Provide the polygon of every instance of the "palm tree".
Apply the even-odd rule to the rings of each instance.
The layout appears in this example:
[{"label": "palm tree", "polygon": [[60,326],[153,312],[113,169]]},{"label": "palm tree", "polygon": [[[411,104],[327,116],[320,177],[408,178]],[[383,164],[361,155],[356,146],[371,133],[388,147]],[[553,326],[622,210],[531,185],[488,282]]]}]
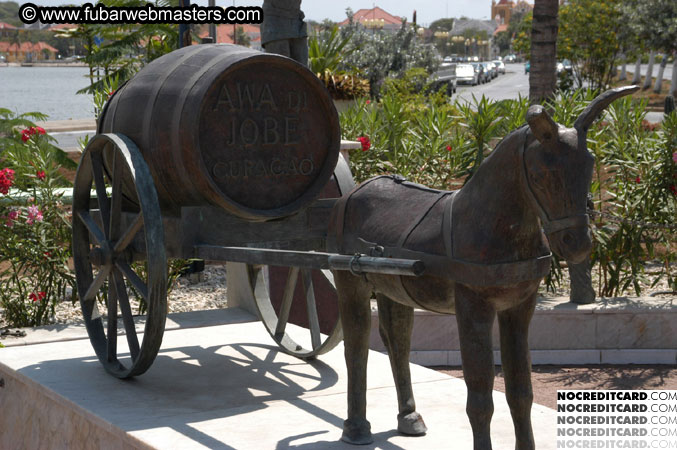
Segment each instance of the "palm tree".
[{"label": "palm tree", "polygon": [[530,74],[529,79],[530,87],[529,96],[531,103],[537,103],[553,96],[556,88],[556,47],[558,27],[559,0],[535,0],[534,3],[531,42]]}]

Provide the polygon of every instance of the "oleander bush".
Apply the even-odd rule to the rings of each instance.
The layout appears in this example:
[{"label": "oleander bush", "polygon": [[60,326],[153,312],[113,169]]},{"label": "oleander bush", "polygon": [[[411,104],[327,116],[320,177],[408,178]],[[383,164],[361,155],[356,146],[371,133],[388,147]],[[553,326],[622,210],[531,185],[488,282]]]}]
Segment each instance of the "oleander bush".
[{"label": "oleander bush", "polygon": [[69,186],[59,170],[65,166],[73,169],[74,165],[63,152],[52,145],[52,140],[43,129],[35,125],[32,120],[45,118],[41,114],[33,113],[17,115],[0,108],[0,305],[4,311],[4,319],[12,326],[36,326],[50,322],[54,314],[56,303],[69,299],[75,301],[75,279],[68,267],[71,237],[69,210],[64,204],[57,188]]},{"label": "oleander bush", "polygon": [[[613,297],[633,290],[639,296],[642,285],[655,285],[665,279],[671,291],[677,291],[677,258],[675,254],[677,211],[677,113],[667,114],[661,126],[648,124],[645,119],[645,104],[625,98],[614,103],[588,134],[588,147],[596,160],[591,192],[595,211],[604,213],[593,217],[594,248],[591,257],[596,273],[598,294]],[[446,97],[416,85],[415,80],[400,79],[384,83],[384,94],[379,102],[363,100],[341,115],[343,138],[361,141],[362,148],[351,153],[351,168],[358,182],[380,174],[398,173],[413,181],[441,189],[458,189],[504,135],[524,124],[529,103],[526,98],[496,102],[481,98],[468,102],[450,102]],[[548,106],[556,122],[570,127],[596,93],[579,90],[557,96]],[[549,288],[555,288],[562,278],[559,261],[554,260],[554,270],[545,281]]]}]

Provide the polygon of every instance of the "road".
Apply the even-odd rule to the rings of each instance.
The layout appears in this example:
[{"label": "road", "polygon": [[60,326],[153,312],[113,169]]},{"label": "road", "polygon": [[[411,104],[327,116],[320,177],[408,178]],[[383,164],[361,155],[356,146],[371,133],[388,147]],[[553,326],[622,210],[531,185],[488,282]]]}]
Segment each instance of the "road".
[{"label": "road", "polygon": [[[524,73],[524,64],[518,63],[514,64],[506,64],[506,73],[499,76],[489,83],[476,86],[458,86],[457,93],[452,99],[471,102],[473,95],[479,99],[483,95],[489,99],[495,101],[510,99],[517,99],[520,95],[527,98],[529,94],[529,75]],[[646,116],[646,120],[654,123],[661,122],[663,118],[663,114],[659,112],[653,112],[649,111]]]},{"label": "road", "polygon": [[499,76],[489,83],[476,86],[459,85],[457,89],[457,93],[453,98],[472,102],[473,95],[479,99],[483,95],[489,99],[496,101],[508,99],[515,99],[519,96],[528,97],[529,93],[529,83],[528,74],[524,74],[524,64],[519,64],[506,64],[506,73]]},{"label": "road", "polygon": [[[663,79],[670,81],[672,76],[672,63],[668,63],[668,64],[665,68],[663,75]],[[640,72],[642,76],[646,75],[648,64],[642,64],[640,67]],[[634,74],[635,68],[635,64],[628,64],[626,68],[627,72]],[[656,77],[658,73],[660,64],[654,64],[652,77]]]}]

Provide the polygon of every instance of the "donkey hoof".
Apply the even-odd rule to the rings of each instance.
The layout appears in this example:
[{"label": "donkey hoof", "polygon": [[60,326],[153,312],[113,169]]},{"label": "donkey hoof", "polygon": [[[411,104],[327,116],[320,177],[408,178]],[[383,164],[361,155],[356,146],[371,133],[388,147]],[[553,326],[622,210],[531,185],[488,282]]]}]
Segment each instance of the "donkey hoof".
[{"label": "donkey hoof", "polygon": [[413,412],[405,415],[398,415],[398,432],[408,435],[417,436],[425,434],[427,432],[427,428],[423,420],[421,415],[417,412]]},{"label": "donkey hoof", "polygon": [[371,444],[373,441],[370,424],[367,420],[361,420],[357,421],[351,420],[344,421],[343,432],[341,440],[350,444],[357,445],[364,445]]}]

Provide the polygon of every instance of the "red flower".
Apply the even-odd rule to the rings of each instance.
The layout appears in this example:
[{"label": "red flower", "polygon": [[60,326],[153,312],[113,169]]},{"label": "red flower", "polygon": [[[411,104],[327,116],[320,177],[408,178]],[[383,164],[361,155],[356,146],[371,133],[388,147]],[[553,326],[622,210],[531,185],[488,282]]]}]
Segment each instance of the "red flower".
[{"label": "red flower", "polygon": [[36,173],[36,177],[40,180],[44,180],[46,176],[46,175],[45,171],[37,171]]},{"label": "red flower", "polygon": [[641,179],[638,175],[635,180],[635,181],[637,184],[641,183]]},{"label": "red flower", "polygon": [[670,189],[673,194],[677,196],[677,186],[673,184],[673,185],[670,186]]},{"label": "red flower", "polygon": [[370,100],[366,100],[365,104],[368,105],[372,102]]},{"label": "red flower", "polygon": [[14,170],[7,168],[0,170],[0,194],[6,195],[9,191],[9,188],[12,186],[14,178]]},{"label": "red flower", "polygon": [[446,148],[447,151],[451,151],[453,150],[451,146],[449,144]]},{"label": "red flower", "polygon": [[44,128],[40,127],[32,127],[31,126],[32,134],[38,133],[37,134],[43,135],[46,133]]},{"label": "red flower", "polygon": [[44,299],[46,297],[46,293],[43,291],[41,291],[36,294],[37,293],[32,293],[29,295],[29,299],[30,299],[34,302],[40,301]]},{"label": "red flower", "polygon": [[43,255],[46,257],[44,258],[49,258],[53,255],[48,251],[44,251],[46,252],[43,252]]},{"label": "red flower", "polygon": [[361,143],[362,147],[362,151],[368,151],[372,145],[368,136],[362,136],[357,138],[357,141]]},{"label": "red flower", "polygon": [[31,135],[30,130],[26,129],[23,129],[21,133],[21,138],[23,142],[27,142],[30,138]]}]

